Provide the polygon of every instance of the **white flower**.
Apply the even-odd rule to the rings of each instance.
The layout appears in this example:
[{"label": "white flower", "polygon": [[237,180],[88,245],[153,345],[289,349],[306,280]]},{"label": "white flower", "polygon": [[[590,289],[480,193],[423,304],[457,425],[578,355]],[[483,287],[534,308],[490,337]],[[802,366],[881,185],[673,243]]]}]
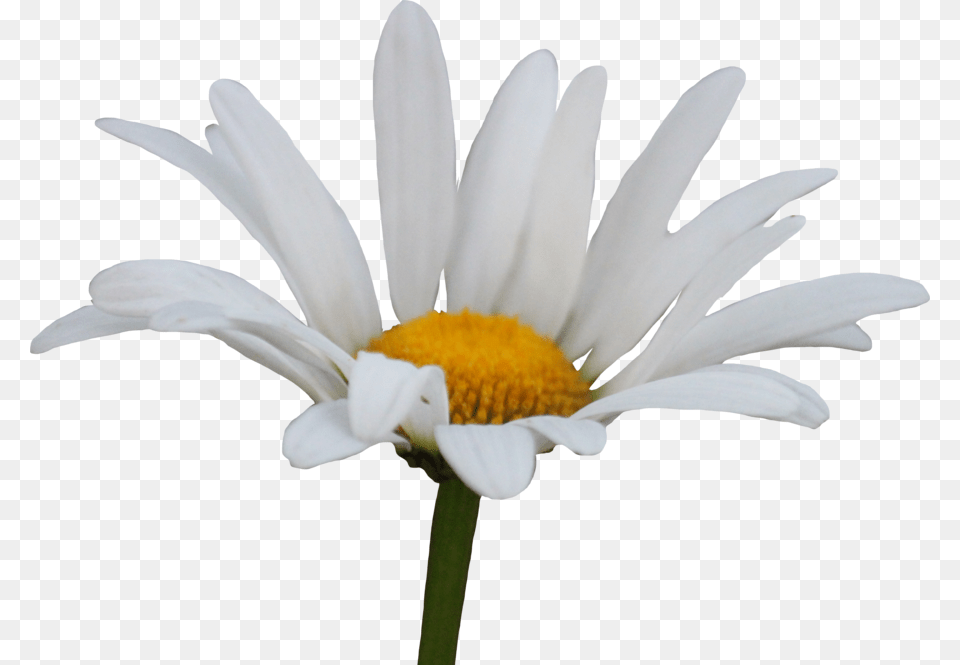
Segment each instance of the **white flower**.
[{"label": "white flower", "polygon": [[[816,189],[836,177],[828,168],[771,175],[716,202],[674,234],[666,224],[700,161],[716,139],[743,86],[744,73],[735,67],[714,72],[684,94],[622,180],[588,249],[586,244],[594,181],[594,154],[606,81],[604,69],[592,66],[573,79],[557,107],[557,64],[550,52],[538,50],[519,63],[498,91],[457,184],[453,119],[447,70],[435,26],[419,5],[401,1],[384,28],[374,69],[374,110],[382,223],[393,307],[402,325],[383,335],[374,290],[359,243],[343,213],[279,124],[242,85],[220,80],[211,87],[211,103],[219,124],[207,128],[210,153],[172,132],[122,120],[102,119],[97,126],[190,172],[224,204],[275,259],[302,309],[306,325],[266,294],[233,274],[176,260],[126,262],[99,273],[89,285],[93,303],[53,323],[33,340],[33,352],[128,330],[207,332],[294,382],[316,402],[287,427],[282,452],[301,469],[354,455],[379,442],[391,441],[402,455],[440,481],[453,473],[478,494],[503,499],[521,492],[534,476],[536,455],[561,444],[582,455],[598,454],[605,445],[605,425],[627,410],[646,408],[704,409],[730,412],[817,427],[829,417],[827,406],[812,389],[774,371],[723,362],[753,352],[793,346],[829,346],[864,351],[872,344],[855,322],[869,315],[917,306],[929,299],[922,285],[892,276],[859,274],[830,277],[774,289],[705,316],[710,307],[750,269],[804,225],[798,216],[763,225],[783,205]],[[588,385],[643,337],[676,300],[643,353],[608,383],[590,394]],[[443,269],[448,297],[449,314],[432,314]],[[590,352],[578,375],[569,363]]]}]

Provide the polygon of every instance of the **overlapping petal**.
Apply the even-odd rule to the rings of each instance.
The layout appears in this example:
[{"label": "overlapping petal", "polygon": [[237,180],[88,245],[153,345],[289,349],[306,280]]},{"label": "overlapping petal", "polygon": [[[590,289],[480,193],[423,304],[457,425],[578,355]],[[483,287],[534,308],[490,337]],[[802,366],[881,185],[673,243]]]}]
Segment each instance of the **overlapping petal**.
[{"label": "overlapping petal", "polygon": [[442,369],[435,366],[418,368],[407,362],[391,359],[379,354],[360,352],[350,377],[349,394],[349,412],[351,428],[358,439],[373,443],[388,441],[401,445],[406,444],[406,439],[395,431],[401,426],[408,437],[427,449],[435,449],[433,432],[435,427],[449,422],[448,398]]},{"label": "overlapping petal", "polygon": [[519,62],[500,88],[473,144],[465,165],[456,200],[456,216],[457,232],[445,273],[448,311],[458,312],[466,306],[475,312],[488,314],[497,312],[497,299],[510,273],[521,234],[540,153],[556,108],[558,84],[557,63],[550,51],[541,50],[533,53]]},{"label": "overlapping petal", "polygon": [[147,329],[149,323],[147,317],[138,317],[116,316],[102,311],[92,306],[85,306],[58,319],[42,330],[31,342],[30,353],[39,354],[64,345],[128,331]]},{"label": "overlapping petal", "polygon": [[210,100],[227,146],[245,176],[253,194],[260,203],[279,245],[278,249],[290,272],[286,277],[311,327],[321,332],[346,351],[354,352],[382,330],[379,310],[369,271],[358,240],[345,215],[295,146],[287,133],[245,87],[234,81],[220,80],[211,87]]},{"label": "overlapping petal", "polygon": [[571,315],[571,327],[560,340],[567,356],[575,359],[590,349],[606,330],[623,326],[630,318],[625,314],[635,303],[635,293],[624,292],[623,285],[630,284],[635,270],[657,255],[668,237],[667,226],[671,215],[699,164],[716,139],[744,84],[744,72],[732,67],[719,70],[707,76],[683,94],[651,139],[643,152],[625,174],[616,192],[608,204],[596,233],[590,243],[576,304]]},{"label": "overlapping petal", "polygon": [[770,227],[756,228],[730,244],[702,269],[681,294],[675,306],[661,324],[655,335],[643,352],[601,389],[606,394],[648,381],[657,368],[683,338],[699,321],[716,301],[738,282],[752,267],[802,228],[805,221],[803,217],[791,216]]},{"label": "overlapping petal", "polygon": [[595,152],[607,79],[603,67],[592,67],[582,71],[571,81],[558,107],[542,149],[512,273],[499,300],[499,312],[517,315],[541,334],[552,339],[558,334],[573,303],[584,260],[595,179]]},{"label": "overlapping petal", "polygon": [[[712,204],[678,231],[665,238],[657,253],[638,265],[626,282],[616,285],[614,297],[630,304],[616,314],[617,324],[606,326],[592,342],[594,347],[582,373],[590,379],[595,378],[619,357],[635,346],[662,315],[680,292],[701,269],[726,246],[745,233],[768,220],[784,205],[822,186],[836,176],[836,171],[829,169],[812,169],[780,173],[757,181],[726,196]],[[569,324],[565,337],[565,349],[570,357],[577,357],[588,350],[582,332],[593,325],[589,320],[574,318]],[[597,298],[606,299],[609,294],[603,293]]]},{"label": "overlapping petal", "polygon": [[720,365],[677,376],[667,378],[626,389],[599,399],[574,414],[573,418],[587,418],[605,422],[627,411],[650,408],[664,408],[729,412],[761,418],[790,422],[812,428],[817,427],[830,416],[826,404],[809,387],[770,370],[736,365]]},{"label": "overlapping petal", "polygon": [[446,261],[454,229],[454,210],[456,191],[456,152],[449,80],[438,33],[428,14],[416,3],[403,1],[393,10],[384,27],[375,59],[373,75],[373,105],[376,136],[378,181],[384,246],[389,273],[390,297],[395,312],[401,322],[420,316],[433,309],[438,292],[440,275]]},{"label": "overlapping petal", "polygon": [[864,273],[833,276],[790,285],[771,290],[735,303],[699,321],[683,338],[655,372],[654,376],[668,376],[719,363],[734,357],[762,351],[793,346],[839,346],[861,350],[869,349],[869,338],[858,327],[849,325],[868,316],[915,307],[928,301],[929,296],[921,284],[894,276]]},{"label": "overlapping petal", "polygon": [[284,455],[295,468],[308,469],[329,462],[341,460],[360,453],[376,443],[356,439],[350,426],[348,411],[348,400],[342,399],[334,401],[319,403],[310,407],[288,425],[284,434],[282,447]]}]

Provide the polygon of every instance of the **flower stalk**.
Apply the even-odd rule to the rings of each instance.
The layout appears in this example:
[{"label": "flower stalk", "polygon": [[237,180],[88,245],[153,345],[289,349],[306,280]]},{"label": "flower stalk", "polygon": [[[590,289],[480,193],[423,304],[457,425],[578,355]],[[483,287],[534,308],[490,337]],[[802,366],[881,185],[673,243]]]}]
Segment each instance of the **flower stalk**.
[{"label": "flower stalk", "polygon": [[422,665],[449,665],[455,663],[459,631],[474,537],[481,498],[458,479],[454,478],[439,484],[432,523],[418,663]]}]

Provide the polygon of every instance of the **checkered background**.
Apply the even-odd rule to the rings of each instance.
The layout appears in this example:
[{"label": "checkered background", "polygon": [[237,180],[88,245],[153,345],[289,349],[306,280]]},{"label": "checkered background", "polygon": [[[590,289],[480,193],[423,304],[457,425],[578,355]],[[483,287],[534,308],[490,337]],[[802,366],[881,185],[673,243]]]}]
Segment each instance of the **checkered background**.
[{"label": "checkered background", "polygon": [[[742,66],[749,79],[737,107],[676,211],[673,228],[738,186],[781,170],[824,166],[839,169],[839,179],[781,211],[808,217],[806,229],[753,270],[721,304],[796,280],[863,270],[922,280],[933,300],[922,308],[871,318],[862,324],[876,342],[869,353],[810,349],[762,353],[747,362],[781,370],[817,389],[829,403],[833,418],[817,430],[716,413],[649,411],[628,414],[610,427],[608,448],[596,459],[580,459],[562,450],[543,457],[532,487],[512,501],[482,501],[461,635],[463,662],[748,663],[933,662],[960,661],[960,563],[958,559],[957,308],[960,4],[947,2],[683,2],[485,3],[430,1],[427,7],[440,30],[451,79],[461,165],[499,83],[523,55],[548,47],[560,61],[561,91],[584,66],[603,64],[610,78],[597,154],[596,223],[623,174],[682,91],[722,65]],[[415,662],[434,484],[382,446],[347,461],[301,473],[280,456],[281,432],[309,401],[292,385],[207,337],[132,332],[31,357],[28,341],[48,323],[86,303],[89,278],[117,262],[140,258],[187,259],[237,273],[296,309],[274,263],[193,177],[94,128],[98,116],[122,117],[172,129],[204,145],[203,128],[213,120],[206,92],[218,77],[242,80],[286,127],[352,221],[367,255],[387,326],[393,323],[379,228],[371,88],[372,63],[380,30],[394,2],[80,2],[20,1],[0,7],[0,211],[2,215],[2,429],[0,497],[0,662]]]}]

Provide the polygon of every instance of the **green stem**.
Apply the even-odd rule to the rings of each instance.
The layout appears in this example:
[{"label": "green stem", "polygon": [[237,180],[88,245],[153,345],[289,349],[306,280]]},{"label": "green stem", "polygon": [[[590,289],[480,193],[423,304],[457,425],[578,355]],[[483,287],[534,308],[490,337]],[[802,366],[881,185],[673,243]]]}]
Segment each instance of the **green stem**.
[{"label": "green stem", "polygon": [[474,536],[478,516],[480,497],[468,488],[456,477],[439,485],[432,523],[419,654],[418,665],[450,665],[455,663],[459,631]]}]

